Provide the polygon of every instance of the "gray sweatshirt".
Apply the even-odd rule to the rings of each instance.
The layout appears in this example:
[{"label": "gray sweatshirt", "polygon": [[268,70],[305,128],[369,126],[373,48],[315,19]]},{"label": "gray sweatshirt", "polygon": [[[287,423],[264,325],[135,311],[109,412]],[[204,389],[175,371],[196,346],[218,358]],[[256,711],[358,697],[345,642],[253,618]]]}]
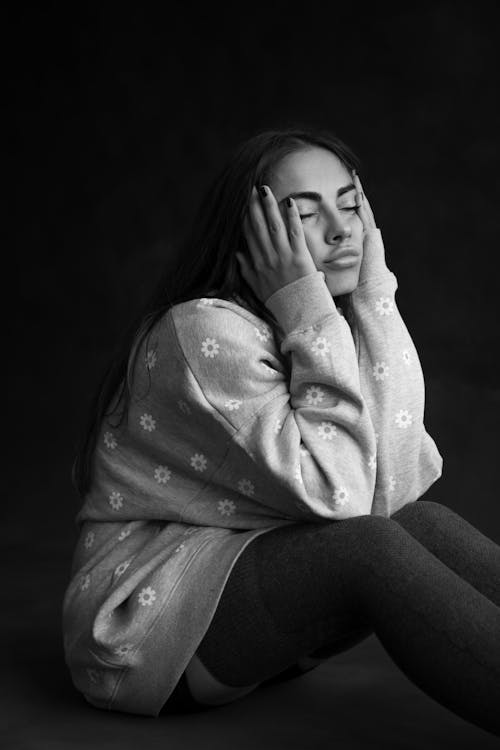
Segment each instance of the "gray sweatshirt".
[{"label": "gray sweatshirt", "polygon": [[295,522],[324,523],[361,515],[390,516],[399,508],[418,499],[442,474],[443,459],[424,425],[425,386],[419,356],[395,302],[397,278],[386,266],[380,229],[367,232],[364,263],[357,288],[351,293],[355,321],[352,330],[327,289],[324,273],[317,270],[279,289],[265,302],[280,325],[272,328],[248,308],[242,299],[199,298],[170,307],[139,346],[133,372],[133,395],[126,420],[117,428],[113,416],[103,420],[94,455],[91,487],[75,520],[80,531],[63,606],[64,654],[75,686],[93,706],[156,717],[194,655],[209,626],[231,569],[247,544],[263,532]]}]

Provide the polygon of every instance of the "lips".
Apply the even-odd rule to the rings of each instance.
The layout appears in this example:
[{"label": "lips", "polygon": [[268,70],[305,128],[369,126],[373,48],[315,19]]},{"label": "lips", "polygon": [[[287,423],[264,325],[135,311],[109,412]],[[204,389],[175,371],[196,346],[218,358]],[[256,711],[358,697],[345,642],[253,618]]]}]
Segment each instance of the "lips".
[{"label": "lips", "polygon": [[326,261],[324,262],[328,263],[333,262],[341,258],[348,257],[359,257],[360,254],[355,247],[351,245],[352,246],[345,246],[335,254]]}]

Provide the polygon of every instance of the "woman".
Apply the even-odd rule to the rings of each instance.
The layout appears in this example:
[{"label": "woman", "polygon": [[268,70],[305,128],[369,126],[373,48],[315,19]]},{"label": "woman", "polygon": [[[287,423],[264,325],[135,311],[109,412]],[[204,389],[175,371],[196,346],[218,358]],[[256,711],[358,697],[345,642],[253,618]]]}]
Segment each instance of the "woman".
[{"label": "woman", "polygon": [[425,384],[417,352],[394,300],[398,280],[386,265],[382,238],[356,172],[359,162],[344,142],[322,131],[291,129],[258,133],[239,148],[206,197],[175,274],[166,273],[141,320],[106,375],[92,407],[73,476],[84,503],[77,517],[80,533],[64,603],[65,655],[75,686],[96,707],[157,716],[161,712],[210,708],[239,698],[264,684],[298,675],[374,633],[395,662],[418,687],[458,715],[490,731],[500,731],[495,710],[500,700],[500,555],[498,546],[446,506],[421,498],[442,473],[442,457],[424,425]]}]

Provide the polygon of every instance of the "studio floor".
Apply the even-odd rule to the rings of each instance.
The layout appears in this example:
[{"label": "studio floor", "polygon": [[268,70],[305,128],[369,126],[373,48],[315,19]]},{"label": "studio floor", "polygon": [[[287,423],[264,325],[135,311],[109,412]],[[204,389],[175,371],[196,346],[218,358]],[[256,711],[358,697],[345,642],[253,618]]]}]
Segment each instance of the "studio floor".
[{"label": "studio floor", "polygon": [[3,724],[0,745],[4,750],[115,750],[168,748],[172,750],[239,748],[243,750],[310,750],[317,748],[419,750],[423,748],[491,750],[500,746],[500,740],[454,715],[421,692],[397,669],[374,636],[295,680],[262,688],[232,704],[197,714],[163,716],[157,719],[101,711],[90,706],[74,691],[62,662],[60,643],[46,623],[37,622],[25,611],[30,624],[3,636],[2,702]]},{"label": "studio floor", "polygon": [[[3,564],[0,691],[2,696],[0,743],[1,750],[152,750],[158,748],[172,750],[213,749],[308,750],[315,748],[424,750],[449,748],[453,750],[500,748],[500,739],[451,713],[412,684],[390,658],[374,635],[296,680],[260,688],[236,702],[201,714],[166,715],[157,719],[102,711],[90,706],[73,687],[63,659],[61,628],[61,602],[67,582],[74,539],[72,521],[77,508],[72,496],[65,506],[60,500],[68,485],[65,471],[54,469],[42,493],[32,477],[43,472],[41,465],[29,472],[17,471],[11,489],[17,499],[3,520],[0,560]],[[446,503],[494,540],[500,543],[499,506],[495,501],[500,390],[456,383],[428,382],[428,429],[437,441],[445,460],[445,472],[429,498]],[[69,463],[60,446],[57,454],[64,470]],[[52,461],[46,452],[38,460]]]}]

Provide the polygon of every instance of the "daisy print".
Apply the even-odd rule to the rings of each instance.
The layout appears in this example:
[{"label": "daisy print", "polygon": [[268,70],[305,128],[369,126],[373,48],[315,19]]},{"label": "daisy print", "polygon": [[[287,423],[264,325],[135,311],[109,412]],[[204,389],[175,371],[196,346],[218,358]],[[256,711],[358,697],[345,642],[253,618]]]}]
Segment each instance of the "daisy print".
[{"label": "daisy print", "polygon": [[118,541],[122,541],[130,535],[131,531],[130,529],[123,529],[118,536]]},{"label": "daisy print", "polygon": [[381,297],[376,301],[375,308],[377,313],[382,316],[384,315],[388,316],[394,312],[394,304],[392,300],[388,297]]},{"label": "daisy print", "polygon": [[410,353],[408,349],[404,349],[402,352],[402,355],[404,363],[408,366],[411,365],[411,358]]},{"label": "daisy print", "polygon": [[215,298],[200,298],[196,305],[197,308],[202,308],[205,306],[209,305],[213,305],[215,302]]},{"label": "daisy print", "polygon": [[100,674],[98,670],[91,668],[87,668],[86,672],[91,682],[95,683],[94,684],[99,682]]},{"label": "daisy print", "polygon": [[143,606],[151,606],[156,599],[156,591],[151,587],[149,586],[144,588],[139,592],[138,597],[138,602]]},{"label": "daisy print", "polygon": [[90,576],[91,575],[87,574],[80,579],[80,590],[84,591],[88,589],[90,585]]},{"label": "daisy print", "polygon": [[314,354],[319,355],[323,357],[330,351],[330,345],[326,338],[319,336],[313,342],[311,346],[311,350],[312,350]]},{"label": "daisy print", "polygon": [[119,491],[113,491],[109,496],[109,503],[114,510],[119,510],[123,505],[123,497]]},{"label": "daisy print", "polygon": [[187,403],[183,400],[179,400],[178,403],[179,409],[185,413],[186,414],[191,414],[191,409]]},{"label": "daisy print", "polygon": [[110,431],[105,431],[103,437],[104,443],[107,448],[111,450],[114,450],[117,446],[117,441],[112,432]]},{"label": "daisy print", "polygon": [[318,435],[324,440],[332,440],[333,436],[337,434],[337,429],[333,422],[329,421],[323,421],[317,429]]},{"label": "daisy print", "polygon": [[383,380],[388,377],[389,373],[389,369],[388,365],[384,362],[379,362],[377,361],[373,367],[372,371],[373,373],[373,377],[378,381]]},{"label": "daisy print", "polygon": [[225,402],[225,407],[229,409],[230,411],[237,410],[238,410],[242,403],[244,403],[240,400],[236,399],[231,399]]},{"label": "daisy print", "polygon": [[388,488],[389,492],[393,492],[395,490],[396,482],[396,481],[393,475],[390,475],[389,478],[389,484]]},{"label": "daisy print", "polygon": [[265,342],[269,340],[271,336],[271,331],[268,326],[263,325],[259,328],[255,326],[254,325],[254,330],[257,336],[260,340]]},{"label": "daisy print", "polygon": [[87,549],[91,548],[93,544],[95,539],[95,535],[94,532],[90,531],[85,536],[84,544]]},{"label": "daisy print", "polygon": [[207,465],[207,459],[203,454],[197,453],[190,457],[190,462],[191,466],[196,470],[194,471],[202,472],[206,469]]},{"label": "daisy print", "polygon": [[140,418],[140,424],[142,428],[146,431],[151,432],[156,429],[156,422],[152,415],[145,412]]},{"label": "daisy print", "polygon": [[318,386],[312,386],[307,389],[306,396],[306,401],[311,405],[316,405],[320,403],[324,400],[325,396],[325,391]]},{"label": "daisy print", "polygon": [[348,502],[349,496],[346,487],[340,487],[336,489],[332,496],[332,498],[335,504],[342,507]]},{"label": "daisy print", "polygon": [[202,343],[201,350],[203,354],[207,357],[214,358],[219,352],[219,345],[215,338],[206,338]]},{"label": "daisy print", "polygon": [[157,361],[157,356],[156,351],[152,350],[148,350],[145,357],[145,363],[148,370],[149,370],[153,369],[156,365]]},{"label": "daisy print", "polygon": [[154,473],[154,477],[156,481],[160,484],[164,484],[171,479],[171,472],[166,466],[160,465],[156,467]]},{"label": "daisy print", "polygon": [[132,561],[131,559],[124,561],[118,565],[115,569],[115,575],[116,577],[120,577],[127,569],[130,565]]},{"label": "daisy print", "polygon": [[401,428],[405,429],[412,424],[412,420],[413,418],[411,414],[406,410],[401,409],[395,416],[395,421],[397,425]]},{"label": "daisy print", "polygon": [[243,478],[238,483],[238,488],[241,493],[247,496],[253,496],[255,489],[253,483],[249,479]]},{"label": "daisy print", "polygon": [[113,653],[118,656],[125,656],[130,653],[130,652],[133,648],[133,644],[129,643],[123,643],[114,649]]},{"label": "daisy print", "polygon": [[232,500],[224,499],[217,502],[217,508],[221,515],[228,516],[232,515],[235,511],[236,506]]}]

